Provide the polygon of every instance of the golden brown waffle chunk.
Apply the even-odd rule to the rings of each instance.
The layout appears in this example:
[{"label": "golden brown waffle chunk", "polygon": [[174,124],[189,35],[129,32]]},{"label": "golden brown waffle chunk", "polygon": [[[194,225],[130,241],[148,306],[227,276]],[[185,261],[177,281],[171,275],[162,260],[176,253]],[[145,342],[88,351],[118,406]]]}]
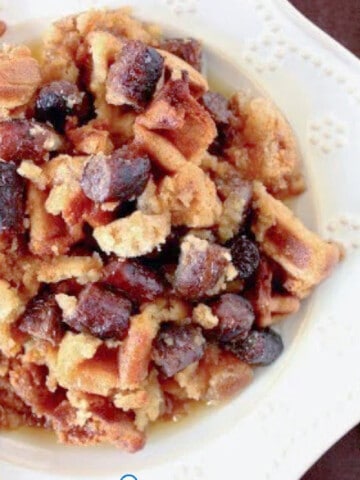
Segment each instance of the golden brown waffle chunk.
[{"label": "golden brown waffle chunk", "polygon": [[138,388],[147,376],[150,359],[150,354],[153,341],[158,331],[159,326],[159,322],[146,308],[143,312],[136,316],[132,317],[128,336],[121,348],[120,353],[120,385],[121,389],[134,389]]},{"label": "golden brown waffle chunk", "polygon": [[140,256],[150,252],[165,242],[167,236],[170,232],[170,219],[168,214],[150,215],[146,215],[139,211],[126,218],[117,220],[105,226],[97,227],[94,231],[94,237],[103,251],[107,253],[114,253],[121,257],[130,258]]},{"label": "golden brown waffle chunk", "polygon": [[32,414],[31,408],[22,401],[16,394],[11,386],[8,377],[0,377],[0,428],[5,429],[15,429],[24,426],[41,426],[43,422]]},{"label": "golden brown waffle chunk", "polygon": [[238,93],[231,100],[232,109],[235,115],[234,126],[235,131],[234,142],[226,152],[228,159],[237,169],[244,179],[261,181],[271,193],[278,197],[285,197],[301,193],[305,187],[299,164],[299,156],[294,135],[283,116],[270,101],[264,98],[258,98],[248,99],[243,93]]},{"label": "golden brown waffle chunk", "polygon": [[284,284],[286,289],[300,298],[304,298],[310,293],[311,289],[327,277],[340,258],[340,250],[338,246],[324,241],[317,235],[306,228],[282,202],[276,199],[266,192],[265,187],[259,183],[254,184],[254,198],[253,205],[256,216],[256,220],[252,227],[254,233],[264,252],[271,258],[281,265],[288,277]]},{"label": "golden brown waffle chunk", "polygon": [[4,354],[9,357],[15,356],[21,350],[21,346],[13,336],[12,333],[12,326],[18,317],[22,312],[24,308],[24,303],[15,289],[7,282],[3,280],[0,280],[0,292],[2,300],[0,310],[0,351]]},{"label": "golden brown waffle chunk", "polygon": [[84,154],[88,155],[101,153],[108,154],[112,153],[114,146],[110,137],[110,132],[106,129],[107,125],[106,124],[94,121],[95,122],[90,122],[85,126],[73,129],[68,131],[68,136],[73,145],[76,152],[80,154]]},{"label": "golden brown waffle chunk", "polygon": [[38,264],[37,277],[40,282],[51,283],[56,283],[68,279],[75,278],[79,283],[83,284],[91,282],[95,282],[101,277],[102,262],[99,256],[95,252],[92,257],[86,256],[59,256],[45,259]]},{"label": "golden brown waffle chunk", "polygon": [[117,362],[118,348],[110,349],[99,340],[87,334],[73,334],[68,332],[60,344],[57,358],[55,375],[58,380],[59,384],[65,388],[78,390],[89,393],[107,396],[111,390],[116,389],[119,383],[119,375],[117,367]]},{"label": "golden brown waffle chunk", "polygon": [[38,63],[31,55],[30,48],[23,46],[17,47],[5,47],[0,54],[0,108],[4,113],[17,107],[23,106],[29,102],[33,96],[41,81],[40,68]]},{"label": "golden brown waffle chunk", "polygon": [[27,199],[27,210],[30,220],[30,238],[29,247],[31,252],[35,255],[57,255],[66,253],[72,243],[78,240],[82,237],[82,232],[72,235],[68,232],[64,222],[61,217],[52,215],[46,211],[45,205],[47,198],[46,192],[37,189],[34,185],[30,184],[28,188]]},{"label": "golden brown waffle chunk", "polygon": [[170,141],[159,134],[145,128],[139,124],[135,123],[134,128],[135,140],[159,165],[161,167],[170,172],[175,172],[187,164],[186,158],[182,154]]},{"label": "golden brown waffle chunk", "polygon": [[181,372],[176,375],[176,380],[185,391],[187,397],[196,400],[202,399],[212,403],[217,403],[230,397],[236,392],[244,388],[251,382],[253,374],[252,368],[245,363],[240,361],[230,353],[223,354],[215,346],[209,345],[206,350],[204,357],[197,363],[191,365]]},{"label": "golden brown waffle chunk", "polygon": [[198,164],[205,152],[216,136],[216,130],[215,125],[210,115],[205,109],[191,94],[188,82],[183,80],[175,80],[166,83],[164,87],[158,93],[146,112],[137,118],[136,123],[141,125],[149,130],[154,130],[162,133],[182,154],[187,159]]},{"label": "golden brown waffle chunk", "polygon": [[209,227],[217,223],[220,217],[222,209],[221,203],[217,195],[216,189],[214,184],[202,169],[190,163],[186,163],[174,176],[166,176],[162,181],[159,190],[159,197],[166,209],[170,211],[173,225],[185,225],[189,227],[198,227],[200,228]]}]

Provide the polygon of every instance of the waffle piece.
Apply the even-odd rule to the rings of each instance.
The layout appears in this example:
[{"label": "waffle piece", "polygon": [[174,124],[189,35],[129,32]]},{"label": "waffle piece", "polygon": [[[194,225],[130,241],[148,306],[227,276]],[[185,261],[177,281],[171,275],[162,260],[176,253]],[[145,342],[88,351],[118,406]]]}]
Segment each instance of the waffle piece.
[{"label": "waffle piece", "polygon": [[146,215],[138,211],[128,217],[117,220],[104,226],[95,228],[94,233],[94,237],[103,251],[107,253],[114,253],[121,257],[130,258],[140,256],[150,252],[165,242],[166,238],[170,232],[170,217],[167,213],[156,215]]},{"label": "waffle piece", "polygon": [[166,176],[162,181],[159,188],[159,197],[163,204],[165,209],[171,212],[171,220],[173,225],[185,225],[189,227],[202,228],[211,226],[217,223],[220,217],[222,210],[222,206],[216,191],[215,185],[202,169],[190,163],[186,163],[174,176]]},{"label": "waffle piece", "polygon": [[228,160],[236,167],[243,179],[250,180],[258,180],[264,184],[270,193],[280,198],[299,194],[305,189],[304,180],[300,171],[300,162],[294,135],[289,125],[282,115],[268,99],[258,97],[249,100],[241,91],[233,97],[230,103],[234,115],[233,126],[235,132],[234,138],[226,152]]},{"label": "waffle piece", "polygon": [[166,83],[156,96],[154,100],[146,111],[136,119],[136,123],[150,130],[154,130],[162,133],[182,154],[187,159],[197,164],[205,152],[216,136],[216,130],[215,125],[211,117],[204,107],[197,102],[195,98],[191,95],[188,81],[184,80],[174,80]]},{"label": "waffle piece", "polygon": [[0,109],[3,115],[16,108],[25,106],[32,98],[41,81],[40,68],[38,63],[31,55],[30,49],[25,46],[11,47],[5,46],[0,53]]},{"label": "waffle piece", "polygon": [[306,297],[316,285],[327,277],[340,258],[340,249],[337,245],[326,242],[314,233],[309,231],[294,215],[289,208],[266,192],[265,187],[259,183],[254,184],[254,198],[253,205],[256,215],[256,219],[252,227],[254,233],[264,252],[282,267],[288,276],[283,286],[291,293],[300,298]]}]

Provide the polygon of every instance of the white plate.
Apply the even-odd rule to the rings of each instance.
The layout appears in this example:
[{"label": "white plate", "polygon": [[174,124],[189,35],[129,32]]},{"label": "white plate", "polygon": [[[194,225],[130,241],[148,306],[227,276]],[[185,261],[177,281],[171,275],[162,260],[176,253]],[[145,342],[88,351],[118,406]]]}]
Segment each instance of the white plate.
[{"label": "white plate", "polygon": [[[283,0],[138,0],[131,2],[139,16],[166,26],[166,30],[181,32],[203,39],[208,50],[208,68],[211,75],[223,81],[227,88],[235,89],[250,83],[268,94],[283,110],[296,132],[303,155],[309,190],[295,203],[296,210],[307,224],[326,237],[341,241],[347,249],[347,257],[331,278],[321,286],[303,307],[300,313],[282,326],[286,347],[285,353],[275,365],[258,372],[254,383],[240,396],[225,406],[210,411],[182,424],[153,435],[144,451],[132,456],[107,448],[81,449],[56,445],[46,436],[25,436],[21,433],[0,434],[0,479],[35,480],[77,478],[119,479],[128,472],[143,480],[216,480],[226,478],[247,478],[253,480],[295,480],[342,434],[360,420],[360,332],[359,309],[360,251],[360,89],[360,65],[356,58],[307,21]],[[5,41],[29,40],[37,36],[45,24],[44,17],[54,18],[93,6],[118,6],[122,1],[59,0],[55,2],[35,0],[1,0],[1,17],[11,25]]]}]

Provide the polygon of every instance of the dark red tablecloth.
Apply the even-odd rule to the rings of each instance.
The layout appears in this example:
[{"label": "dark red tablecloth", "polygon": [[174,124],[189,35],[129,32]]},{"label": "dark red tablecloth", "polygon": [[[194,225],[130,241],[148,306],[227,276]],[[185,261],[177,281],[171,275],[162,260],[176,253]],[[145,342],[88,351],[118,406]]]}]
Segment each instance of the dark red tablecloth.
[{"label": "dark red tablecloth", "polygon": [[[293,5],[320,27],[336,39],[360,58],[360,0],[290,0]],[[303,476],[301,480],[360,480],[360,424],[345,436],[335,445]]]}]

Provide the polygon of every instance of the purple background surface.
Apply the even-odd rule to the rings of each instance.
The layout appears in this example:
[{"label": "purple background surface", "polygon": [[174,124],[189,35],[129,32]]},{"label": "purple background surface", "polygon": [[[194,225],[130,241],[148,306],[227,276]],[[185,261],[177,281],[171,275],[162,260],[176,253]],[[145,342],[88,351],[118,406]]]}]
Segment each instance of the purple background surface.
[{"label": "purple background surface", "polygon": [[[360,58],[360,0],[289,0],[292,4],[306,16],[321,28],[341,43]],[[360,480],[360,424],[346,435],[335,445],[303,476],[301,480]],[[355,366],[349,366],[349,368],[358,368]]]}]

